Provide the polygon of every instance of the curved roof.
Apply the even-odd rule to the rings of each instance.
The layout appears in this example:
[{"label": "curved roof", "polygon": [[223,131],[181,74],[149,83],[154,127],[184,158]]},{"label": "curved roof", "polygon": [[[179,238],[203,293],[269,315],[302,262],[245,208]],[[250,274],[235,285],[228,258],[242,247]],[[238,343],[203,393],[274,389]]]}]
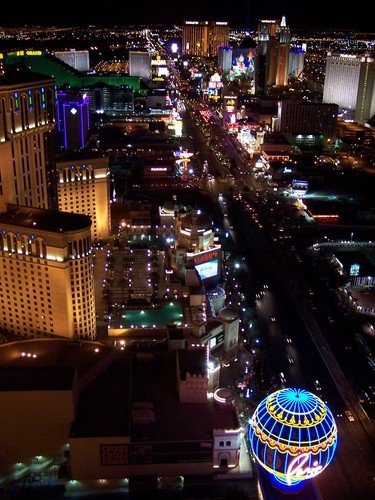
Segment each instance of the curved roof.
[{"label": "curved roof", "polygon": [[222,320],[227,321],[233,321],[239,318],[239,313],[235,310],[231,308],[227,307],[225,307],[219,311],[219,314]]}]

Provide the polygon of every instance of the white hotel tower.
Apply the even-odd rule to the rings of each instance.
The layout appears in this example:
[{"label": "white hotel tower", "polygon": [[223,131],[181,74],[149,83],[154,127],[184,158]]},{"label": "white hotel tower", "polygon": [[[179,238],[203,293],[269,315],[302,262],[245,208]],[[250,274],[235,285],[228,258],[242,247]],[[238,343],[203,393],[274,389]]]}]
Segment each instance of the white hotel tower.
[{"label": "white hotel tower", "polygon": [[363,55],[341,54],[336,54],[328,52],[327,56],[324,88],[323,97],[323,103],[333,103],[338,104],[339,108],[349,110],[353,112],[360,107],[360,113],[356,112],[355,119],[363,124],[367,119],[371,118],[371,113],[374,107],[373,103],[374,99],[374,81],[373,77],[369,78],[369,70],[372,77],[374,64],[374,59]]}]

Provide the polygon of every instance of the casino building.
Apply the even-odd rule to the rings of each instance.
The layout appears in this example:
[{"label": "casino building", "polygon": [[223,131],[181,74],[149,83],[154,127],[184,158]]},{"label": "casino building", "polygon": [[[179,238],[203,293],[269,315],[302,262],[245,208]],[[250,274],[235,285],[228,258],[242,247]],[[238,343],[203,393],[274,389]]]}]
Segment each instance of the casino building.
[{"label": "casino building", "polygon": [[58,185],[57,187],[59,210],[66,212],[79,213],[90,216],[92,221],[91,232],[91,241],[105,240],[109,237],[111,224],[110,208],[109,177],[109,161],[107,157],[96,157],[90,156],[86,153],[76,153],[72,152],[64,155],[60,155],[57,159],[56,167],[58,178]]},{"label": "casino building", "polygon": [[74,492],[74,483],[78,489],[91,483],[91,489],[100,487],[100,481],[117,480],[128,486],[136,477],[156,479],[161,476],[177,476],[227,474],[234,470],[240,472],[240,453],[247,453],[241,445],[243,433],[234,403],[234,393],[230,390],[212,385],[206,349],[173,349],[144,356],[140,352],[131,354],[107,347],[98,342],[71,342],[64,340],[31,340],[0,347],[0,390],[2,445],[8,452],[0,455],[0,484],[34,473],[39,475],[53,465],[67,464],[72,474],[66,478],[66,491]]},{"label": "casino building", "polygon": [[90,232],[91,222],[89,216],[24,207],[8,204],[8,210],[0,215],[0,273],[1,279],[0,296],[1,326],[3,333],[17,336],[34,338],[54,335],[69,338],[79,338],[94,339],[96,334],[96,322],[93,286],[93,268]]},{"label": "casino building", "polygon": [[200,21],[184,21],[182,29],[182,53],[185,55],[208,57],[212,57],[217,56],[219,46],[228,45],[230,29],[228,22]]},{"label": "casino building", "polygon": [[220,279],[221,271],[221,245],[217,243],[211,222],[207,216],[203,214],[194,213],[182,214],[177,217],[175,226],[176,240],[175,247],[172,252],[172,258],[171,263],[178,275],[183,276],[186,274],[186,269],[196,269],[202,282],[206,285],[212,285],[217,284]]},{"label": "casino building", "polygon": [[0,78],[0,277],[2,285],[0,289],[0,330],[6,335],[33,338],[51,336],[92,339],[96,336],[96,319],[94,298],[93,267],[91,248],[91,221],[88,216],[57,211],[56,175],[53,142],[55,89],[53,79],[34,73],[18,71],[10,71]]}]

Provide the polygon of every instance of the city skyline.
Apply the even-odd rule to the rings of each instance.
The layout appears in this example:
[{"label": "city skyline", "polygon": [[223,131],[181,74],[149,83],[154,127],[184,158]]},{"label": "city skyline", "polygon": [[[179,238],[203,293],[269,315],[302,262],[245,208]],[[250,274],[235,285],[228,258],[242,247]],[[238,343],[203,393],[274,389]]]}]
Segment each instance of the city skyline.
[{"label": "city skyline", "polygon": [[0,32],[0,426],[0,498],[92,498],[152,498],[269,500],[291,494],[295,499],[325,500],[369,498],[374,489],[375,395],[375,211],[373,190],[375,171],[375,32],[366,31],[365,13],[327,12],[321,0],[301,7],[295,0],[263,4],[242,0],[233,5],[209,2],[119,4],[48,4],[43,0],[27,13],[2,12]]},{"label": "city skyline", "polygon": [[289,0],[281,4],[275,1],[270,1],[264,5],[257,5],[249,0],[242,0],[236,4],[235,8],[222,5],[212,2],[203,3],[194,0],[188,4],[178,4],[170,0],[163,0],[162,5],[146,0],[142,3],[143,8],[139,9],[137,4],[129,4],[121,11],[117,8],[96,11],[90,8],[88,2],[81,2],[80,6],[84,12],[84,21],[77,22],[77,16],[72,14],[77,6],[71,2],[66,2],[64,10],[52,10],[47,8],[48,4],[44,1],[39,3],[39,8],[33,12],[15,12],[10,5],[3,6],[1,21],[1,26],[42,25],[65,25],[74,26],[78,25],[86,26],[92,24],[99,25],[160,24],[180,24],[185,20],[219,20],[228,21],[231,26],[255,29],[258,19],[263,18],[277,19],[285,15],[289,26],[305,28],[331,28],[361,30],[373,30],[372,18],[363,9],[351,10],[349,15],[346,10],[341,9],[338,1],[331,2],[328,11],[327,4],[321,0],[317,0],[306,10],[301,10],[301,3],[296,0]]}]

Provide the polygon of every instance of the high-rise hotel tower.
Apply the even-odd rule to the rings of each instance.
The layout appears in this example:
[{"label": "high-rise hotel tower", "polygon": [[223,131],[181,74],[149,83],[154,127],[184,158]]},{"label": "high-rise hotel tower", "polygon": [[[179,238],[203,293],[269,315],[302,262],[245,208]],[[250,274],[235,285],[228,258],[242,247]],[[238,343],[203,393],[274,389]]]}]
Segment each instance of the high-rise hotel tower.
[{"label": "high-rise hotel tower", "polygon": [[53,79],[39,75],[28,73],[15,72],[0,78],[0,169],[1,173],[0,184],[0,212],[5,210],[8,202],[31,207],[57,209],[57,204],[54,159],[54,110],[55,92]]},{"label": "high-rise hotel tower", "polygon": [[351,116],[356,121],[363,124],[375,114],[375,62],[373,58],[365,55],[343,54],[329,52],[327,55],[323,99],[323,103],[337,103],[340,109],[351,111]]},{"label": "high-rise hotel tower", "polygon": [[266,94],[269,87],[276,86],[284,86],[288,85],[289,67],[290,37],[290,30],[286,23],[285,15],[280,21],[276,20],[260,20],[258,23],[258,51],[256,63],[256,84],[257,92],[261,94]]},{"label": "high-rise hotel tower", "polygon": [[110,206],[109,179],[109,161],[107,157],[95,157],[82,153],[81,155],[67,154],[59,157],[56,164],[59,179],[58,186],[58,194],[59,210],[66,212],[78,213],[90,216],[92,222],[91,229],[91,237],[93,241],[106,240],[110,234],[111,219]]},{"label": "high-rise hotel tower", "polygon": [[95,338],[96,320],[93,287],[93,268],[90,231],[91,219],[84,215],[71,214],[57,211],[55,160],[53,154],[54,110],[55,92],[53,80],[30,73],[15,72],[0,78],[0,307],[0,331],[6,335],[35,338],[53,335],[70,338]]},{"label": "high-rise hotel tower", "polygon": [[212,57],[217,56],[219,46],[228,45],[230,28],[227,22],[201,21],[185,21],[182,30],[182,54],[187,55],[206,57]]}]

